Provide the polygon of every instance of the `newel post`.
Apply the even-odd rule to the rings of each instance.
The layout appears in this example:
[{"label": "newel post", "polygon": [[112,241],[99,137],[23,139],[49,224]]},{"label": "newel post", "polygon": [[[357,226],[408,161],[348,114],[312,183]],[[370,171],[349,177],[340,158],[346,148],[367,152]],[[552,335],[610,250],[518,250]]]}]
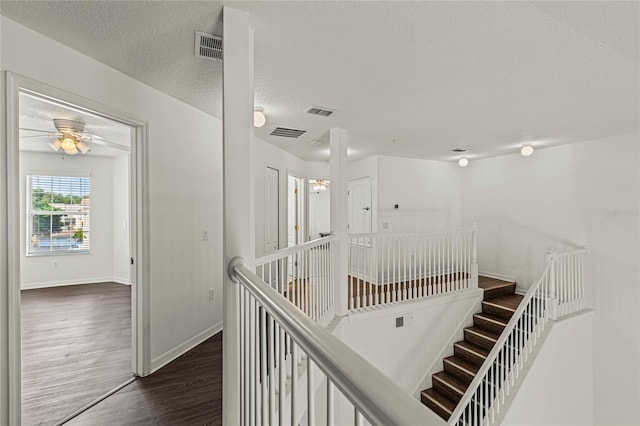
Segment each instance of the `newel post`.
[{"label": "newel post", "polygon": [[470,288],[478,288],[478,274],[477,251],[477,241],[478,225],[474,222],[472,226],[472,243],[471,266],[471,283]]},{"label": "newel post", "polygon": [[556,277],[556,253],[554,249],[549,249],[546,254],[547,262],[549,265],[549,289],[547,297],[547,304],[549,315],[549,319],[553,320],[557,320],[557,299],[556,295],[557,291],[556,286],[557,286]]}]

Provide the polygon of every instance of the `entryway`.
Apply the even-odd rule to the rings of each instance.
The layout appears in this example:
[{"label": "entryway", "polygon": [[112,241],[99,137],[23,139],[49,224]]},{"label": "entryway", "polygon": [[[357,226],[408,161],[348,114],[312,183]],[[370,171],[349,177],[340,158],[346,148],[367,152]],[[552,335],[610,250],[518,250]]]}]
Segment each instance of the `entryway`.
[{"label": "entryway", "polygon": [[13,366],[10,379],[11,418],[23,425],[62,424],[139,375],[148,373],[148,336],[143,325],[147,316],[144,265],[138,266],[147,236],[142,218],[141,201],[145,180],[141,170],[144,163],[145,124],[96,103],[9,72],[7,78],[7,154],[9,233],[9,276],[10,362]]}]

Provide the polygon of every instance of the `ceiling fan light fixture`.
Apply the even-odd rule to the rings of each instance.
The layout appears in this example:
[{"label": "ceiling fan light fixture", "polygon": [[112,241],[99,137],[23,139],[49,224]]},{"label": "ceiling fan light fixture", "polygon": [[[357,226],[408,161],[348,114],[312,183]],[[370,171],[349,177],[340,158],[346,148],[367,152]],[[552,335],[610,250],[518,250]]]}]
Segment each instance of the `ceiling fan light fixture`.
[{"label": "ceiling fan light fixture", "polygon": [[58,139],[57,139],[54,141],[47,144],[53,149],[53,150],[57,152],[60,150],[62,142]]},{"label": "ceiling fan light fixture", "polygon": [[78,153],[79,151],[75,146],[71,149],[64,149],[64,152],[69,155],[74,155]]},{"label": "ceiling fan light fixture", "polygon": [[75,149],[76,145],[76,141],[73,135],[69,133],[65,133],[61,141],[61,147],[66,151]]},{"label": "ceiling fan light fixture", "polygon": [[82,141],[78,141],[76,144],[77,149],[83,154],[85,154],[91,149]]},{"label": "ceiling fan light fixture", "polygon": [[255,127],[259,128],[264,126],[266,122],[266,117],[264,113],[264,109],[261,107],[255,107],[254,110],[254,116],[253,121],[254,127]]}]

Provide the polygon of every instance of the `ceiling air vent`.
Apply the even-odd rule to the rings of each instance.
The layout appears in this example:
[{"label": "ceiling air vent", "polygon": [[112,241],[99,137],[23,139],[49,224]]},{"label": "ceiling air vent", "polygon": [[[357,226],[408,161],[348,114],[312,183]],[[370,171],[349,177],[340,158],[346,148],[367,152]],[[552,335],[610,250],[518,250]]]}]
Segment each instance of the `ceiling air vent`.
[{"label": "ceiling air vent", "polygon": [[205,58],[217,60],[223,60],[223,42],[222,38],[207,33],[196,31],[195,34],[195,56]]},{"label": "ceiling air vent", "polygon": [[290,138],[297,138],[306,133],[306,130],[294,129],[282,127],[276,127],[270,134],[270,135]]},{"label": "ceiling air vent", "polygon": [[313,106],[304,111],[307,112],[305,113],[326,117],[331,116],[332,114],[336,112],[336,111],[331,109],[320,107]]},{"label": "ceiling air vent", "polygon": [[457,153],[462,153],[470,151],[468,149],[456,148],[457,149],[453,149],[450,151]]}]

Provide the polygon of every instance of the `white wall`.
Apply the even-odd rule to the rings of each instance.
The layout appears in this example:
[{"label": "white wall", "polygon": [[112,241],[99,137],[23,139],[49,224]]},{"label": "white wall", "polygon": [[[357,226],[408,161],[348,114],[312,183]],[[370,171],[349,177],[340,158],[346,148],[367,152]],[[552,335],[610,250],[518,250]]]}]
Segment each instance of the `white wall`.
[{"label": "white wall", "polygon": [[[349,314],[348,319],[342,321],[340,336],[344,342],[378,368],[407,392],[412,393],[421,380],[427,369],[436,359],[445,345],[471,311],[476,312],[481,301],[482,291],[468,291],[462,294],[435,297],[425,301],[416,302],[360,314]],[[400,316],[405,316],[405,327],[396,328],[395,319]]]},{"label": "white wall", "polygon": [[329,177],[329,163],[307,162],[259,138],[254,138],[254,157],[253,162],[254,172],[256,221],[255,225],[256,233],[256,256],[265,255],[265,232],[263,211],[265,205],[264,192],[265,178],[265,170],[266,166],[279,170],[279,247],[284,249],[287,245],[287,174],[290,173],[302,178],[313,177]]},{"label": "white wall", "polygon": [[[222,315],[222,175],[221,122],[217,119],[6,18],[1,17],[1,70],[8,70],[103,104],[128,114],[149,125],[149,171],[150,251],[148,259],[150,263],[151,356],[156,366],[171,359],[192,344],[221,327]],[[202,241],[202,228],[209,229],[209,241]],[[209,288],[214,288],[215,300],[208,300]],[[1,316],[1,328],[6,329],[7,316]],[[59,63],[74,64],[70,67],[51,66]],[[1,312],[7,312],[5,305]]]},{"label": "white wall", "polygon": [[121,156],[113,157],[112,162],[113,171],[112,190],[113,194],[112,198],[113,202],[112,216],[113,254],[113,280],[117,282],[130,284],[130,246],[129,235],[130,231],[129,214],[129,200],[130,196],[129,191],[129,155],[123,155]]},{"label": "white wall", "polygon": [[[112,214],[113,195],[112,188],[112,159],[107,157],[77,156],[66,156],[63,160],[60,155],[22,151],[20,155],[20,206],[21,230],[20,235],[24,236],[21,240],[21,288],[25,289],[59,285],[88,283],[109,281],[113,280],[113,257]],[[55,175],[82,175],[91,177],[91,244],[90,253],[52,256],[26,256],[26,174],[46,174],[48,173]],[[56,261],[59,267],[53,267]]]},{"label": "white wall", "polygon": [[538,150],[528,159],[518,154],[472,162],[463,172],[463,223],[479,222],[478,252],[480,270],[516,276],[519,285],[528,286],[542,271],[545,251],[551,247],[561,250],[587,245],[591,253],[587,271],[589,290],[589,305],[594,308],[594,380],[596,424],[640,424],[640,311],[638,307],[640,300],[640,216],[639,135],[633,134]]},{"label": "white wall", "polygon": [[[382,156],[378,156],[378,229],[382,232],[402,232],[456,229],[461,227],[461,184],[459,167],[454,163]],[[384,228],[383,223],[387,223],[389,228]],[[395,204],[399,205],[398,209],[393,208]]]},{"label": "white wall", "polygon": [[[506,425],[538,426],[549,425],[568,425],[585,426],[594,424],[593,365],[593,313],[586,313],[554,324],[535,359],[531,364],[525,375],[521,375],[521,384],[509,406],[501,424]],[[609,389],[613,394],[618,392],[613,389]]]}]

